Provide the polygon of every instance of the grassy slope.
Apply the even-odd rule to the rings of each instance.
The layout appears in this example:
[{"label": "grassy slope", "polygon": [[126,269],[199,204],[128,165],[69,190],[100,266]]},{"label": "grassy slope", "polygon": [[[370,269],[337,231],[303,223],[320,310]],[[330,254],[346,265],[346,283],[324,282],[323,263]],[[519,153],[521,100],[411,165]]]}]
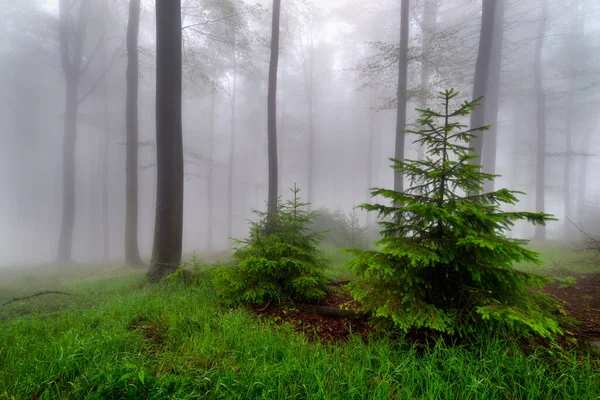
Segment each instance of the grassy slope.
[{"label": "grassy slope", "polygon": [[[492,341],[478,349],[450,348],[439,345],[421,355],[412,347],[385,339],[373,340],[368,345],[356,340],[335,346],[309,344],[304,337],[285,328],[265,325],[243,310],[226,310],[217,305],[213,291],[208,282],[195,288],[145,286],[140,272],[112,266],[104,270],[120,277],[107,279],[89,272],[80,274],[88,278],[73,283],[59,279],[57,289],[72,292],[75,296],[43,296],[3,307],[0,312],[0,398],[30,398],[35,395],[45,398],[99,399],[108,398],[247,398],[332,398],[417,398],[430,399],[453,398],[495,399],[514,398],[543,399],[556,398],[591,399],[600,397],[599,365],[585,356],[569,353],[554,357],[550,363],[540,354],[526,355],[510,342]],[[43,283],[37,275],[26,279],[26,285],[40,287]],[[344,277],[338,265],[331,274],[337,278]],[[9,296],[4,290],[0,295],[0,301],[5,302]],[[26,287],[14,293],[32,293]]]}]

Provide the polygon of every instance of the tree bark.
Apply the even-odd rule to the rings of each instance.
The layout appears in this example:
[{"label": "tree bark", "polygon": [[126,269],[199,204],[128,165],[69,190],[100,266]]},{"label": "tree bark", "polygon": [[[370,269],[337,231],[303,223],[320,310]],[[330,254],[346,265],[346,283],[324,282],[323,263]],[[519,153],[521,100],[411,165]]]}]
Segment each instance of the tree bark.
[{"label": "tree bark", "polygon": [[[430,62],[426,59],[428,58],[431,46],[432,32],[436,23],[437,5],[435,0],[425,0],[423,7],[422,35],[422,51],[420,77],[420,83],[419,108],[423,109],[427,109],[429,87],[430,71]],[[425,147],[420,144],[417,150],[418,154],[417,158],[420,160],[424,159],[425,153]]]},{"label": "tree bark", "polygon": [[[497,130],[500,90],[501,66],[502,56],[503,36],[505,5],[505,0],[497,0],[494,18],[494,24],[492,36],[492,46],[490,58],[489,75],[486,92],[485,124],[490,126],[489,130],[485,133],[486,138],[483,142],[483,171],[491,174],[495,174],[497,153]],[[484,182],[484,192],[492,192],[494,189],[494,180]]]},{"label": "tree bark", "polygon": [[[545,198],[545,170],[546,148],[546,98],[543,85],[542,54],[544,39],[546,32],[546,23],[548,12],[548,5],[547,0],[542,0],[542,12],[535,49],[534,70],[534,79],[535,91],[537,102],[536,115],[537,137],[536,164],[536,212],[541,212],[544,210]],[[545,240],[546,236],[546,231],[544,226],[539,225],[535,227],[534,240]]]},{"label": "tree bark", "polygon": [[184,181],[183,176],[182,111],[182,43],[181,20],[181,0],[156,0],[156,25],[157,29],[156,50],[156,77],[156,137],[157,159],[157,191],[155,225],[152,260],[148,278],[154,282],[159,281],[169,274],[175,271],[181,260],[182,242]]},{"label": "tree bark", "polygon": [[213,204],[213,178],[214,173],[213,166],[213,147],[215,126],[216,100],[216,88],[211,88],[211,104],[209,130],[209,155],[208,160],[207,183],[207,216],[206,225],[207,229],[206,234],[207,235],[206,242],[206,248],[211,251],[213,247],[213,232],[212,228],[213,214],[214,209]]},{"label": "tree bark", "polygon": [[129,18],[127,32],[127,48],[128,62],[126,74],[127,82],[126,107],[126,201],[125,254],[126,262],[131,265],[139,265],[143,264],[139,251],[138,234],[138,135],[138,103],[139,81],[139,55],[138,46],[140,11],[140,0],[130,0],[129,9]]},{"label": "tree bark", "polygon": [[229,161],[228,188],[228,237],[230,240],[233,236],[233,209],[234,187],[234,173],[235,155],[236,133],[236,97],[237,75],[237,62],[235,59],[236,56],[234,47],[234,55],[233,76],[230,97],[230,138]]},{"label": "tree bark", "polygon": [[[407,85],[408,63],[409,16],[409,0],[401,0],[401,7],[400,39],[399,46],[399,65],[397,95],[397,109],[395,147],[394,159],[402,161],[404,159],[405,151],[405,135],[407,112]],[[394,190],[400,192],[404,191],[404,179],[403,175],[395,170],[394,177]]]},{"label": "tree bark", "polygon": [[[495,16],[497,0],[482,0],[482,15],[480,35],[478,53],[476,62],[473,91],[472,96],[473,100],[478,99],[485,96],[488,85],[488,77],[490,72],[491,54],[492,54],[494,25],[496,20]],[[470,120],[470,128],[475,129],[485,125],[487,98],[483,98],[480,102],[480,105],[471,113]],[[482,156],[483,144],[483,136],[481,131],[473,132],[474,136],[472,143],[471,155],[476,156],[470,162],[476,165],[480,165]]]},{"label": "tree bark", "polygon": [[62,67],[66,78],[65,111],[63,147],[63,184],[62,217],[58,249],[57,263],[72,263],[72,246],[75,217],[76,196],[75,189],[75,155],[77,132],[77,121],[79,101],[78,97],[83,51],[88,14],[88,0],[81,0],[78,20],[72,32],[70,13],[72,6],[68,0],[59,0],[59,35]]},{"label": "tree bark", "polygon": [[267,209],[268,213],[267,222],[267,226],[271,229],[273,222],[272,216],[277,212],[278,188],[278,173],[276,121],[277,117],[276,110],[277,76],[279,49],[279,33],[281,0],[273,0],[272,30],[271,35],[271,51],[269,67],[268,96],[267,102],[268,110],[268,165],[268,204]]}]

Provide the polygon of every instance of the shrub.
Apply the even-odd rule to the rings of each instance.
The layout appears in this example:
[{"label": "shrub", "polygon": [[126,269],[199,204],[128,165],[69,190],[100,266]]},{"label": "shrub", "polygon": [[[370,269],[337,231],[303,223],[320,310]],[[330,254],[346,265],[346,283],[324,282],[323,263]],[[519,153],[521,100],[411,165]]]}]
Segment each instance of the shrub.
[{"label": "shrub", "polygon": [[440,93],[443,111],[419,110],[421,116],[417,122],[422,130],[406,132],[418,135],[416,142],[427,147],[427,157],[423,160],[393,160],[393,168],[409,179],[411,187],[403,192],[385,189],[373,189],[372,195],[390,198],[392,205],[364,204],[362,208],[379,213],[382,228],[378,251],[349,250],[355,257],[348,263],[361,278],[352,285],[352,294],[375,316],[406,332],[412,329],[427,329],[460,336],[500,329],[522,334],[550,338],[562,332],[550,311],[556,305],[547,295],[530,289],[545,282],[544,278],[515,270],[511,265],[522,260],[539,264],[538,254],[523,247],[528,241],[508,238],[505,233],[517,220],[525,220],[535,224],[543,224],[553,218],[547,213],[503,212],[500,205],[517,203],[516,192],[504,189],[482,194],[483,183],[496,177],[480,171],[480,166],[473,164],[468,145],[473,138],[472,131],[485,131],[487,127],[465,130],[466,126],[454,120],[468,116],[478,102],[466,102],[454,111],[449,111],[450,102],[459,94],[453,90]]},{"label": "shrub", "polygon": [[322,208],[317,211],[316,217],[310,226],[313,231],[322,232],[324,236],[324,242],[339,247],[349,247],[364,248],[367,246],[366,233],[367,227],[361,224],[354,207],[347,216],[342,210],[338,209],[331,211],[326,208]]},{"label": "shrub", "polygon": [[233,266],[216,269],[213,274],[213,281],[218,290],[219,297],[227,304],[262,304],[269,301],[315,301],[325,296],[326,281],[324,271],[327,261],[317,247],[322,239],[322,233],[311,231],[309,227],[317,213],[305,211],[306,203],[302,203],[298,195],[300,189],[293,187],[293,199],[283,203],[279,202],[277,213],[271,217],[271,225],[267,226],[268,212],[253,211],[259,216],[258,222],[251,222],[249,238],[234,241]]}]

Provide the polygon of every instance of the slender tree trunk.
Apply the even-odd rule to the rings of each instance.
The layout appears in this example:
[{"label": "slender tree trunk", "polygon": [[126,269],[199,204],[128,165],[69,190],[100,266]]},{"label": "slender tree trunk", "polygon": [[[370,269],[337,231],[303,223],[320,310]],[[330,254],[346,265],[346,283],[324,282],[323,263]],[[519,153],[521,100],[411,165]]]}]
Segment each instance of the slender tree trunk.
[{"label": "slender tree trunk", "polygon": [[[542,12],[535,49],[534,72],[534,76],[535,92],[537,100],[536,118],[537,134],[536,169],[536,212],[541,212],[544,210],[545,198],[545,170],[546,148],[546,99],[543,84],[542,55],[548,10],[547,0],[542,0]],[[536,226],[534,237],[535,240],[545,240],[546,236],[546,231],[544,226]]]},{"label": "slender tree trunk", "polygon": [[315,186],[314,178],[315,162],[315,136],[314,113],[314,48],[312,34],[312,25],[309,30],[308,41],[308,61],[304,56],[305,83],[305,87],[307,103],[308,119],[308,156],[308,191],[307,195],[308,211],[312,210],[314,198]]},{"label": "slender tree trunk", "polygon": [[[404,130],[406,129],[407,107],[407,85],[408,63],[409,16],[409,0],[401,0],[401,7],[400,39],[399,46],[399,61],[397,95],[397,109],[395,147],[394,159],[403,160],[405,153],[405,137]],[[396,171],[394,175],[394,190],[401,192],[404,190],[404,175]]]},{"label": "slender tree trunk", "polygon": [[106,76],[103,83],[104,119],[104,124],[103,129],[104,133],[103,148],[102,173],[102,220],[103,242],[103,260],[107,262],[110,256],[109,231],[109,146],[110,138],[109,105],[108,98]]},{"label": "slender tree trunk", "polygon": [[213,181],[214,177],[213,162],[213,147],[215,126],[216,100],[216,89],[212,87],[211,94],[211,104],[209,130],[209,155],[208,160],[207,183],[207,214],[206,247],[209,251],[213,249],[213,227],[212,229],[214,207],[213,204]]},{"label": "slender tree trunk", "polygon": [[[431,45],[432,35],[432,31],[435,27],[437,10],[436,0],[425,0],[423,7],[422,36],[422,51],[420,77],[420,85],[419,108],[423,109],[427,108],[429,88],[430,70],[430,62],[428,61]],[[425,146],[419,145],[417,150],[418,154],[417,156],[419,160],[424,159],[425,153]]]},{"label": "slender tree trunk", "polygon": [[129,9],[129,19],[127,31],[127,46],[128,62],[126,74],[127,80],[126,115],[126,200],[125,253],[126,263],[139,266],[143,263],[139,253],[138,234],[138,111],[139,73],[139,58],[138,45],[140,10],[140,0],[130,0]]},{"label": "slender tree trunk", "polygon": [[282,84],[279,85],[280,91],[280,101],[281,109],[279,118],[278,123],[278,150],[279,154],[278,161],[278,187],[279,195],[282,195],[284,190],[283,183],[283,160],[285,159],[284,152],[285,126],[285,92],[283,86],[284,81],[285,83],[285,78],[283,75],[285,68],[282,72],[281,80]]},{"label": "slender tree trunk", "polygon": [[[230,138],[229,161],[228,188],[228,238],[233,238],[233,209],[234,187],[234,175],[236,132],[236,97],[237,75],[237,63],[234,59],[233,75],[230,97]],[[234,58],[237,56],[234,53]]]},{"label": "slender tree trunk", "polygon": [[68,0],[59,0],[59,35],[62,67],[66,78],[65,111],[63,147],[63,186],[62,217],[58,251],[57,262],[62,263],[72,262],[72,246],[75,217],[76,196],[75,189],[75,153],[77,133],[77,121],[79,101],[78,97],[83,51],[88,14],[88,8],[89,4],[87,0],[81,0],[77,24],[72,24],[70,15],[72,6]]},{"label": "slender tree trunk", "polygon": [[[373,163],[374,155],[373,155],[375,135],[375,100],[374,91],[372,88],[369,94],[368,136],[367,155],[367,164],[366,169],[367,173],[366,196],[366,203],[371,203],[371,188],[373,188]],[[367,211],[366,216],[367,225],[372,224],[372,213]]]},{"label": "slender tree trunk", "polygon": [[[501,66],[502,56],[503,36],[505,5],[505,0],[496,0],[495,17],[493,31],[492,46],[490,58],[489,75],[486,92],[485,124],[490,125],[490,129],[485,133],[486,138],[483,142],[483,169],[485,173],[495,174],[497,153],[497,145],[498,117],[500,90]],[[494,180],[484,182],[484,192],[490,192],[494,191]]]},{"label": "slender tree trunk", "polygon": [[[492,52],[494,27],[496,19],[495,15],[497,0],[482,0],[482,18],[479,45],[475,71],[473,91],[473,100],[478,99],[485,96],[488,85],[488,78],[490,71],[491,56]],[[487,98],[483,98],[480,102],[480,105],[471,113],[470,120],[470,128],[475,129],[485,125]],[[472,150],[470,154],[476,156],[470,163],[480,165],[483,147],[483,137],[482,132],[474,132],[474,137],[472,143]]]},{"label": "slender tree trunk", "polygon": [[279,50],[279,25],[280,18],[281,0],[273,0],[272,30],[271,35],[271,51],[269,67],[268,96],[267,102],[268,104],[268,167],[268,214],[267,224],[270,230],[273,223],[272,217],[277,212],[278,186],[278,176],[277,145],[276,118],[277,120],[276,107],[277,77]]},{"label": "slender tree trunk", "polygon": [[157,75],[156,92],[156,136],[157,158],[157,190],[155,228],[151,268],[148,274],[150,280],[156,282],[175,271],[181,260],[182,242],[184,181],[182,131],[182,43],[181,20],[181,0],[156,0],[157,37],[156,42]]}]

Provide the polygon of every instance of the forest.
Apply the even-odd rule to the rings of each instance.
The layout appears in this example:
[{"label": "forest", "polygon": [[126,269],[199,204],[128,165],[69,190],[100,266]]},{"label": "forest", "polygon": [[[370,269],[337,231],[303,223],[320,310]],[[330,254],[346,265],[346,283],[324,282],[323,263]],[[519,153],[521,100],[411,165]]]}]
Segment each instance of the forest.
[{"label": "forest", "polygon": [[595,0],[3,0],[0,6],[0,250],[0,399],[600,399],[600,188],[593,174],[600,169],[600,136],[595,134],[600,90],[600,4]]}]

